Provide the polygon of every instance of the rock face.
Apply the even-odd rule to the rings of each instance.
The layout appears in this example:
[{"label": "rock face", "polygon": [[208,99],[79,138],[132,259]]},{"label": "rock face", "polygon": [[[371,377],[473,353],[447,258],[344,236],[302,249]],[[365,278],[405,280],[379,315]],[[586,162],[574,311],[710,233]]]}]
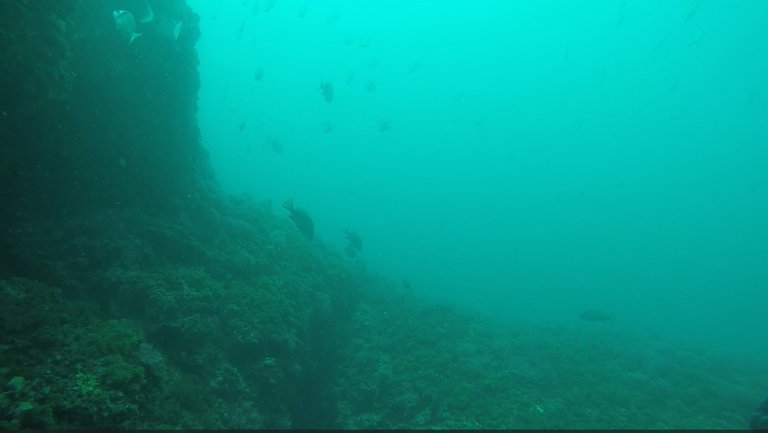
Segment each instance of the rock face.
[{"label": "rock face", "polygon": [[322,255],[314,255],[293,228],[273,218],[267,208],[219,194],[200,141],[195,116],[199,84],[195,43],[198,37],[197,16],[180,0],[152,1],[156,16],[184,24],[178,39],[151,27],[130,43],[116,30],[112,10],[125,9],[138,15],[146,0],[20,0],[0,2],[0,195],[0,221],[0,359],[0,428],[196,428],[321,426],[320,413],[305,387],[322,397],[324,373],[319,370],[334,347],[326,323],[343,309],[350,276]]},{"label": "rock face", "polygon": [[752,415],[750,421],[750,427],[754,430],[768,430],[768,398],[762,404],[757,412]]},{"label": "rock face", "polygon": [[159,34],[147,33],[129,46],[116,31],[111,10],[138,6],[143,2],[93,0],[45,2],[38,0],[20,0],[0,4],[0,45],[4,60],[0,74],[0,171],[3,220],[57,215],[84,209],[135,205],[159,207],[201,192],[208,176],[205,154],[200,146],[195,118],[198,83],[197,57],[194,45],[199,34],[196,15],[181,1],[163,2],[164,8],[156,12],[184,21],[184,31],[175,42]]}]

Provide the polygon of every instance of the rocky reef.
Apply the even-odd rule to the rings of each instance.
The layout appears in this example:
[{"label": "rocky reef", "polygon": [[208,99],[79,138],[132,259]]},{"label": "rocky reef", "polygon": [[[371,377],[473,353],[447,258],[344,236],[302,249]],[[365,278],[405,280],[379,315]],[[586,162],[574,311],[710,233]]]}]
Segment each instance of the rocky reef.
[{"label": "rocky reef", "polygon": [[165,2],[169,13],[185,21],[185,30],[175,42],[151,33],[128,45],[116,32],[111,13],[113,9],[135,7],[142,2],[70,0],[55,2],[22,0],[17,2],[4,2],[0,11],[0,46],[4,54],[0,84],[0,139],[5,143],[0,154],[1,190],[5,206],[1,212],[4,220],[11,220],[78,213],[87,208],[98,209],[136,206],[169,207],[205,190],[212,178],[201,146],[195,118],[199,77],[196,70],[197,58],[194,46],[199,34],[196,26],[197,16],[181,1]]},{"label": "rocky reef", "polygon": [[129,44],[116,33],[111,12],[116,9],[140,10],[144,0],[19,0],[0,3],[0,142],[0,219],[0,429],[135,428],[743,428],[767,377],[764,367],[727,363],[692,348],[629,336],[521,324],[499,324],[451,307],[420,299],[389,282],[346,265],[343,255],[307,240],[288,221],[274,216],[271,205],[219,192],[200,140],[195,118],[198,87],[196,14],[181,0],[155,1],[155,12],[185,22],[177,41],[149,33]]}]

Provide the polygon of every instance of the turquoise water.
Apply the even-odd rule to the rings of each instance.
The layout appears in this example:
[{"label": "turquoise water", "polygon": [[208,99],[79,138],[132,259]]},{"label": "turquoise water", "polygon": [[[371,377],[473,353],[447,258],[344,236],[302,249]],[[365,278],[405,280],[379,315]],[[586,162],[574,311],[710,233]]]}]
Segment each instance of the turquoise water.
[{"label": "turquoise water", "polygon": [[[201,16],[199,121],[218,179],[226,188],[272,202],[275,213],[288,215],[279,205],[291,197],[315,219],[315,240],[343,250],[345,229],[355,230],[363,239],[363,254],[351,260],[396,281],[407,280],[416,292],[504,318],[572,325],[586,308],[613,313],[616,328],[684,337],[733,354],[762,358],[768,355],[763,333],[768,325],[768,193],[768,90],[767,3],[762,1],[717,2],[704,0],[654,1],[331,1],[251,0],[220,2],[196,0],[189,3]],[[333,85],[333,99],[327,103],[319,89],[324,81]]]},{"label": "turquoise water", "polygon": [[733,429],[768,426],[768,347],[765,342],[768,273],[766,83],[768,3],[698,1],[524,2],[205,0],[15,0],[0,3],[0,286],[0,429],[230,429],[235,428],[466,429],[490,428]]}]

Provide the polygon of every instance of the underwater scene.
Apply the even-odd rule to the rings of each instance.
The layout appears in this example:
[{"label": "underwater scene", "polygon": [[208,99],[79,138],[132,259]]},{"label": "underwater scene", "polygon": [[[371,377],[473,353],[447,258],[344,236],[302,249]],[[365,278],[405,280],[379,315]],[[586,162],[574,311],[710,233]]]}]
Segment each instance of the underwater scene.
[{"label": "underwater scene", "polygon": [[0,12],[0,429],[768,429],[768,75],[768,2],[760,0],[589,0],[2,0]]}]

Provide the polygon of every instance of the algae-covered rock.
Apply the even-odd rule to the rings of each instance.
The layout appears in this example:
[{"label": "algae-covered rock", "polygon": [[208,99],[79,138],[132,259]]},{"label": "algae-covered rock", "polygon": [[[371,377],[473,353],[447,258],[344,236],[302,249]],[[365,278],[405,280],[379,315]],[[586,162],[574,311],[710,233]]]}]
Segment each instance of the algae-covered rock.
[{"label": "algae-covered rock", "polygon": [[69,19],[74,11],[77,2],[73,0],[63,0],[55,2],[47,2],[30,0],[4,1],[0,6],[0,50],[3,54],[4,61],[0,63],[0,112],[5,113],[0,119],[0,124],[6,124],[21,115],[45,107],[54,100],[63,100],[71,94],[75,72],[73,68],[69,34],[71,30]]},{"label": "algae-covered rock", "polygon": [[4,53],[0,67],[0,177],[0,192],[5,200],[0,215],[6,221],[75,213],[87,208],[109,208],[132,205],[165,208],[208,192],[212,178],[205,154],[200,144],[195,116],[199,83],[194,45],[199,34],[196,15],[181,1],[154,2],[158,13],[184,22],[184,32],[176,41],[149,36],[129,46],[117,34],[112,16],[114,9],[146,7],[146,2],[133,1],[67,0],[52,2],[36,0],[3,1],[0,7],[0,52]]},{"label": "algae-covered rock", "polygon": [[37,282],[18,278],[0,281],[0,303],[7,312],[25,312],[14,320],[4,320],[2,332],[2,354],[8,374],[15,375],[8,382],[16,402],[1,423],[8,428],[49,428],[81,425],[84,420],[113,427],[124,426],[128,415],[138,407],[136,393],[143,385],[140,379],[142,370],[133,360],[133,346],[142,336],[128,325],[117,321],[103,321],[93,317],[94,310],[84,305],[63,301],[59,289]]}]

